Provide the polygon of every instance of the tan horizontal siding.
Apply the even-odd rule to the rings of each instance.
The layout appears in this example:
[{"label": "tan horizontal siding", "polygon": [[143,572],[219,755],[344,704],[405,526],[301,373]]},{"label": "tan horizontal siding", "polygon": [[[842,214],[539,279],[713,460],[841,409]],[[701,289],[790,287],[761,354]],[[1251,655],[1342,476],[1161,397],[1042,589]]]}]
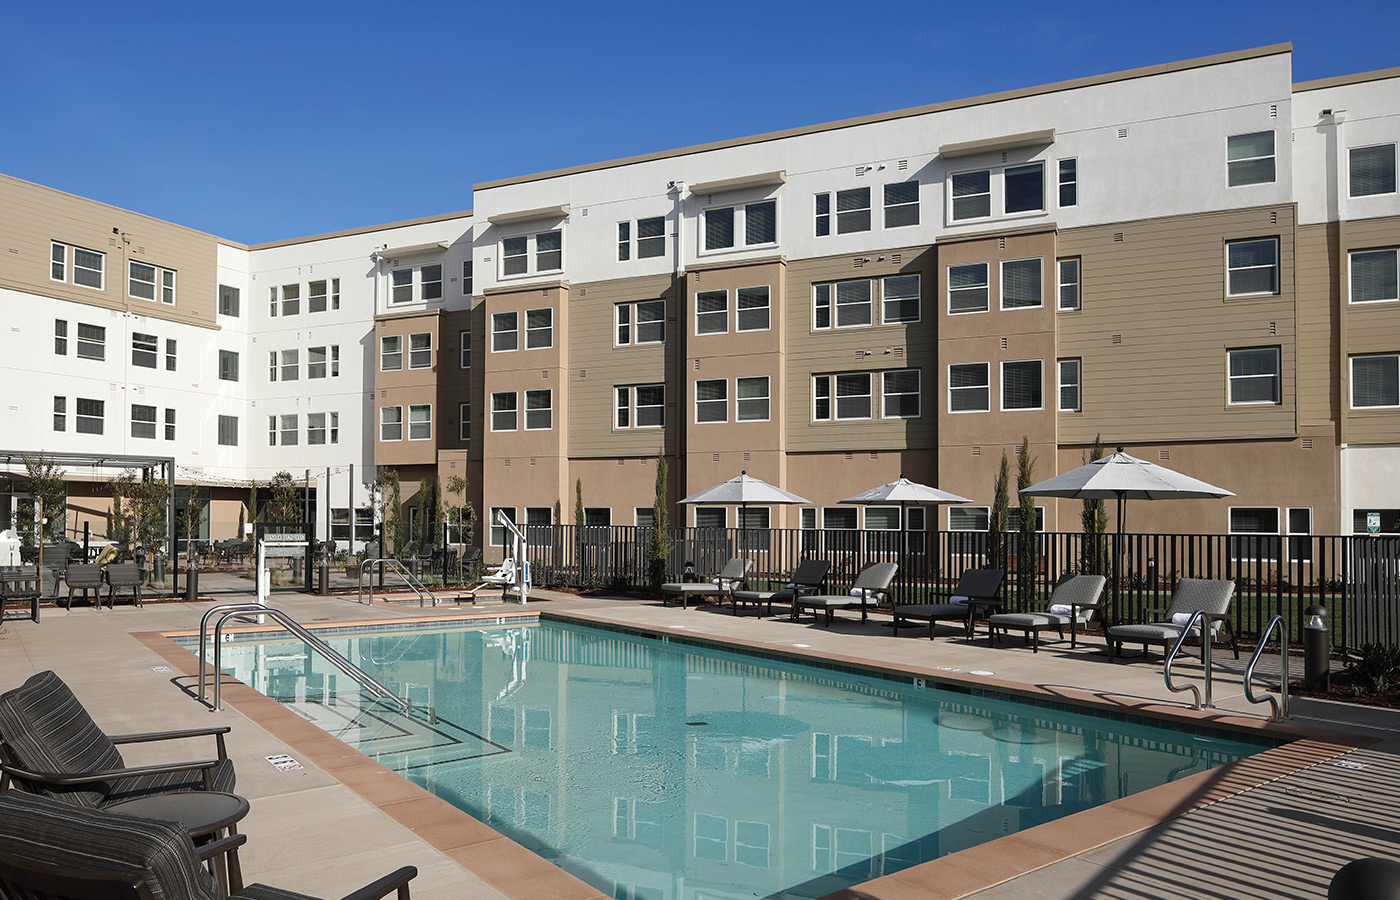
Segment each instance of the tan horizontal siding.
[{"label": "tan horizontal siding", "polygon": [[1336,422],[1338,413],[1337,373],[1341,370],[1339,333],[1340,321],[1336,313],[1340,295],[1340,276],[1335,249],[1338,233],[1336,223],[1303,227],[1298,229],[1297,266],[1298,296],[1298,355],[1297,364],[1299,417],[1303,424]]},{"label": "tan horizontal siding", "polygon": [[[1349,252],[1400,246],[1400,216],[1346,221],[1341,230],[1342,251],[1339,255],[1339,288],[1344,318],[1342,350],[1347,357],[1371,354],[1400,353],[1400,302],[1350,303],[1350,269],[1348,257]],[[1343,440],[1349,443],[1400,443],[1400,410],[1351,410],[1350,405],[1350,362],[1342,365],[1341,396],[1346,415],[1343,425]]]}]

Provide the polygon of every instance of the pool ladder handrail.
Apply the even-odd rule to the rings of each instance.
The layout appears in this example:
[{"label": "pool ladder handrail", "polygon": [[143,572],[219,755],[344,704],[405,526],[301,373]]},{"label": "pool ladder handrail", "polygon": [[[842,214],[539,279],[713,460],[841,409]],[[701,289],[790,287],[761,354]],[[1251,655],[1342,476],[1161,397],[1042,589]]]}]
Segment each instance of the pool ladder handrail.
[{"label": "pool ladder handrail", "polygon": [[[1246,700],[1255,704],[1267,702],[1272,706],[1271,721],[1283,722],[1288,716],[1289,683],[1289,640],[1287,623],[1281,615],[1273,615],[1269,621],[1245,670],[1244,677],[1244,691]],[[1256,667],[1268,642],[1270,636],[1277,626],[1280,648],[1281,682],[1279,695],[1267,694],[1262,698],[1255,699],[1252,681]]]},{"label": "pool ladder handrail", "polygon": [[374,589],[373,578],[368,582],[369,596],[368,601],[363,600],[366,586],[365,576],[376,566],[381,569],[392,568],[413,591],[417,594],[421,608],[430,599],[435,607],[438,603],[425,586],[395,557],[383,557],[379,558],[367,559],[359,566],[357,602],[363,603],[367,602],[372,606]]},{"label": "pool ladder handrail", "polygon": [[[1165,659],[1163,673],[1166,686],[1172,692],[1192,691],[1194,699],[1193,709],[1213,708],[1212,695],[1212,664],[1210,618],[1203,610],[1194,610]],[[1175,684],[1172,678],[1172,664],[1181,649],[1192,633],[1192,629],[1199,625],[1203,645],[1204,693],[1193,682],[1183,686]]]},{"label": "pool ladder handrail", "polygon": [[199,699],[203,701],[206,694],[206,652],[209,621],[217,615],[217,621],[214,626],[214,667],[215,675],[211,711],[222,711],[221,698],[222,673],[221,658],[223,625],[229,618],[243,614],[267,615],[289,632],[303,641],[314,651],[318,652],[367,691],[398,706],[403,713],[409,713],[413,707],[409,700],[398,695],[356,666],[348,659],[325,643],[283,611],[256,603],[240,603],[216,606],[206,612],[201,621],[199,652]]}]

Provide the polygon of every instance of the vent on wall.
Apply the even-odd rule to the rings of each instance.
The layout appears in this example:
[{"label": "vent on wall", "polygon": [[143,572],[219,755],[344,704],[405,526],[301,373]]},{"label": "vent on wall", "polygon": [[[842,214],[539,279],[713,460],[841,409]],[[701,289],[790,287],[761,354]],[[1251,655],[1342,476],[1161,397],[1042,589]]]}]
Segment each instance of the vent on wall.
[{"label": "vent on wall", "polygon": [[617,461],[617,465],[620,466],[624,465],[624,460],[620,458]]},{"label": "vent on wall", "polygon": [[695,359],[694,362],[694,371],[700,371],[700,359]]},{"label": "vent on wall", "polygon": [[845,453],[845,459],[849,461],[849,460],[853,460],[853,452],[849,451]]},{"label": "vent on wall", "polygon": [[903,358],[905,354],[905,348],[901,347],[898,347],[893,349],[893,354],[895,358]]},{"label": "vent on wall", "polygon": [[1277,104],[1270,104],[1270,118],[1277,118],[1278,110]]},{"label": "vent on wall", "polygon": [[1118,232],[1119,233],[1114,233],[1113,240],[1115,242],[1124,242],[1124,233]]},{"label": "vent on wall", "polygon": [[588,369],[580,369],[580,378],[588,378]]},{"label": "vent on wall", "polygon": [[743,461],[747,462],[751,461],[751,454],[748,450],[743,453]]},{"label": "vent on wall", "polygon": [[1303,438],[1301,441],[1302,449],[1307,450],[1313,449],[1313,438]]},{"label": "vent on wall", "polygon": [[902,264],[902,253],[893,253],[890,257],[890,262],[897,265]]},{"label": "vent on wall", "polygon": [[1269,322],[1269,335],[1277,335],[1277,327],[1276,322]]},{"label": "vent on wall", "polygon": [[1270,225],[1278,225],[1278,215],[1277,211],[1270,211]]},{"label": "vent on wall", "polygon": [[899,160],[897,164],[897,171],[903,171],[907,170],[908,166],[908,159],[904,160]]},{"label": "vent on wall", "polygon": [[1111,344],[1122,344],[1122,334],[1112,334],[1111,337]]},{"label": "vent on wall", "polygon": [[1159,460],[1171,460],[1171,454],[1170,450],[1163,449],[1159,451]]},{"label": "vent on wall", "polygon": [[580,297],[586,297],[587,295],[587,290],[586,288],[582,288],[581,290],[580,288]]},{"label": "vent on wall", "polygon": [[720,460],[720,453],[712,453],[712,462],[718,463]]},{"label": "vent on wall", "polygon": [[1005,237],[999,237],[999,249],[1004,250],[1006,249],[1006,241]]},{"label": "vent on wall", "polygon": [[1004,336],[1000,340],[1001,349],[1005,350],[1009,349],[1009,339]]},{"label": "vent on wall", "polygon": [[534,467],[537,463],[537,458],[530,458],[530,466]]},{"label": "vent on wall", "polygon": [[873,460],[878,460],[879,456],[878,452],[870,452],[869,457]]},{"label": "vent on wall", "polygon": [[971,446],[971,455],[975,457],[980,457],[981,453],[981,446]]},{"label": "vent on wall", "polygon": [[1127,127],[1120,127],[1118,130],[1118,139],[1124,139],[1128,137],[1128,131],[1129,131]]},{"label": "vent on wall", "polygon": [[504,467],[511,467],[511,461],[509,458],[505,458],[503,462],[504,462]]}]

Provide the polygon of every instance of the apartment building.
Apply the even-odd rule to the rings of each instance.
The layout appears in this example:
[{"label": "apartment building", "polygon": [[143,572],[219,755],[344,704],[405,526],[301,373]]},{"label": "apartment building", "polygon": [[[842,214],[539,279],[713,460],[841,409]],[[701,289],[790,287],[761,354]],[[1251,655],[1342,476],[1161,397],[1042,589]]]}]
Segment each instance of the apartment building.
[{"label": "apartment building", "polygon": [[[4,356],[14,371],[44,373],[45,389],[0,411],[9,446],[109,451],[157,442],[178,458],[183,480],[212,487],[215,538],[236,518],[236,485],[283,469],[315,482],[321,527],[343,539],[369,525],[364,484],[379,466],[399,470],[407,504],[423,476],[465,475],[478,510],[502,510],[524,524],[569,520],[578,484],[591,525],[649,523],[657,454],[669,459],[671,501],[745,471],[813,500],[805,507],[748,508],[747,526],[899,528],[899,510],[840,506],[839,499],[903,474],[973,498],[972,506],[908,511],[908,528],[983,529],[999,459],[1027,438],[1041,477],[1079,465],[1096,438],[1234,490],[1231,501],[1187,501],[1136,510],[1128,527],[1153,531],[1348,533],[1379,512],[1386,531],[1400,529],[1400,319],[1396,315],[1400,69],[1293,84],[1290,45],[1279,45],[475,185],[472,212],[248,247],[11,179],[0,179],[1,295],[12,315]],[[686,525],[738,525],[732,508],[675,509]],[[1078,503],[1046,501],[1045,528],[1078,529]],[[151,339],[173,342],[175,369],[150,368]],[[92,360],[94,327],[111,333],[108,360]]]}]

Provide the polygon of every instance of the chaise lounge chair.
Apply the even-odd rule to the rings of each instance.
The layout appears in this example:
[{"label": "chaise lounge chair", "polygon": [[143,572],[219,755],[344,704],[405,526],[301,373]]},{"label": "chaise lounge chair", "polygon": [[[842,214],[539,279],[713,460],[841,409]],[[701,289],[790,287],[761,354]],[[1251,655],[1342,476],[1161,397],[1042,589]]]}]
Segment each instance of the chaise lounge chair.
[{"label": "chaise lounge chair", "polygon": [[[44,898],[54,900],[223,900],[223,892],[202,862],[218,863],[227,856],[231,894],[227,900],[315,900],[306,895],[257,883],[244,888],[236,849],[247,841],[244,835],[236,834],[196,848],[181,824],[102,810],[76,808],[50,799],[11,791],[0,795],[0,895],[16,898]],[[344,900],[377,900],[397,891],[398,900],[409,900],[408,882],[418,874],[416,868],[408,865],[345,896]]]},{"label": "chaise lounge chair", "polygon": [[893,609],[895,634],[906,619],[928,620],[929,640],[934,640],[936,621],[963,621],[966,636],[972,638],[974,617],[979,610],[996,608],[998,594],[1004,578],[1004,571],[997,569],[968,569],[963,573],[954,589],[949,603],[931,604],[895,605]]},{"label": "chaise lounge chair", "polygon": [[[227,726],[116,736],[109,736],[102,732],[64,682],[51,670],[32,675],[23,685],[0,696],[0,792],[12,782],[32,793],[46,795],[77,806],[104,807],[140,797],[169,792],[203,790],[231,792],[236,780],[232,761],[228,759],[223,736],[231,729]],[[217,743],[217,759],[128,768],[117,748],[119,744],[213,735]]]},{"label": "chaise lounge chair", "polygon": [[749,570],[753,564],[752,560],[740,558],[731,558],[716,576],[711,579],[698,582],[666,583],[661,586],[664,605],[667,595],[679,596],[683,608],[687,606],[689,599],[693,597],[697,599],[704,596],[719,596],[722,605],[723,598],[743,583]]},{"label": "chaise lounge chair", "polygon": [[801,562],[793,573],[785,589],[774,591],[734,591],[731,596],[734,612],[737,616],[740,604],[753,603],[761,619],[766,604],[768,614],[772,615],[772,607],[775,602],[791,604],[796,596],[814,593],[819,590],[830,569],[830,561],[812,559]]},{"label": "chaise lounge chair", "polygon": [[[1199,609],[1209,623],[1209,634],[1212,641],[1222,629],[1228,629],[1230,641],[1236,659],[1239,659],[1239,647],[1229,611],[1235,586],[1232,580],[1214,580],[1183,578],[1176,583],[1167,609],[1149,609],[1145,612],[1162,614],[1160,621],[1138,624],[1112,625],[1105,631],[1111,657],[1118,657],[1124,643],[1141,644],[1145,655],[1149,644],[1167,647],[1173,645],[1180,636],[1191,614]],[[1192,626],[1188,643],[1201,643],[1203,660],[1206,651],[1199,626]]]},{"label": "chaise lounge chair", "polygon": [[835,610],[857,607],[861,610],[861,622],[867,621],[869,609],[879,605],[883,599],[898,570],[897,563],[870,563],[858,574],[849,594],[839,595],[812,595],[795,597],[792,608],[792,620],[797,621],[801,609],[812,609],[814,617],[818,611],[825,611],[825,625],[830,628]]},{"label": "chaise lounge chair", "polygon": [[1044,611],[994,614],[988,618],[990,644],[996,644],[998,630],[1003,634],[1012,630],[1023,631],[1034,652],[1038,652],[1040,631],[1054,627],[1062,640],[1064,626],[1070,626],[1070,648],[1076,647],[1078,631],[1088,623],[1096,611],[1101,609],[1100,599],[1107,579],[1100,575],[1073,575],[1061,579],[1054,589]]}]

